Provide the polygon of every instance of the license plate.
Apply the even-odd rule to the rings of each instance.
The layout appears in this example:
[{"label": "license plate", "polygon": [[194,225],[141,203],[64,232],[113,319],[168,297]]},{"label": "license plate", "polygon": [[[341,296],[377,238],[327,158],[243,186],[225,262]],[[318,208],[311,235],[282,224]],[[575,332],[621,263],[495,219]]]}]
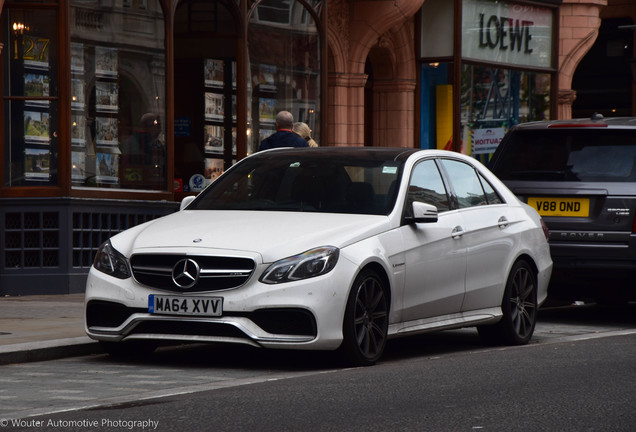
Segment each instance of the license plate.
[{"label": "license plate", "polygon": [[193,297],[173,296],[149,295],[148,300],[148,312],[152,314],[186,315],[191,316],[222,316],[223,301],[223,297]]},{"label": "license plate", "polygon": [[534,208],[542,216],[582,217],[589,217],[589,198],[572,198],[534,197],[528,197],[528,204]]}]

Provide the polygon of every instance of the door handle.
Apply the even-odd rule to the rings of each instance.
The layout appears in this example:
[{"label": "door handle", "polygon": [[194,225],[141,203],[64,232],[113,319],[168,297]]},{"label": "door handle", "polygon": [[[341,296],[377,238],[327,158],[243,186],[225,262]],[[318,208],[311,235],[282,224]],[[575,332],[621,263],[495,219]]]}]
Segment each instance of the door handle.
[{"label": "door handle", "polygon": [[498,221],[498,227],[502,229],[507,227],[509,222],[507,218],[505,216],[501,216]]},{"label": "door handle", "polygon": [[457,239],[461,237],[464,233],[464,231],[462,227],[461,226],[457,226],[455,227],[454,227],[451,233],[451,235],[453,239]]}]

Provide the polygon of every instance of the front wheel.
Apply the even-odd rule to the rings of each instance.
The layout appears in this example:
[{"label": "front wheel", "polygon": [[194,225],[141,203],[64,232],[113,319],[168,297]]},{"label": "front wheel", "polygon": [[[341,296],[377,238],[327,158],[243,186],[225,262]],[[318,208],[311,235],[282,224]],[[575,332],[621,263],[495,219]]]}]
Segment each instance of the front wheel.
[{"label": "front wheel", "polygon": [[507,281],[501,306],[503,314],[501,321],[494,325],[478,327],[480,337],[488,343],[502,343],[510,345],[523,345],[529,342],[533,334],[537,317],[537,281],[535,272],[526,261],[517,261],[513,267]]},{"label": "front wheel", "polygon": [[346,307],[343,325],[343,343],[341,348],[348,360],[356,366],[371,366],[381,357],[386,344],[388,332],[388,314],[389,304],[384,282],[375,272],[367,269],[362,271],[355,280]]}]

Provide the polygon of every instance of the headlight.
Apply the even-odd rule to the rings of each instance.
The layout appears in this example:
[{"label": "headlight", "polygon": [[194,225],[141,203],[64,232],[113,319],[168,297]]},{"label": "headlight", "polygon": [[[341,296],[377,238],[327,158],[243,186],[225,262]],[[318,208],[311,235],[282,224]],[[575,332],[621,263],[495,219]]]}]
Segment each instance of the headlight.
[{"label": "headlight", "polygon": [[98,250],[93,264],[94,268],[111,276],[121,279],[128,279],[131,275],[127,260],[122,254],[112,247],[110,241],[107,241],[102,244]]},{"label": "headlight", "polygon": [[260,280],[262,282],[268,284],[274,284],[306,279],[326,274],[334,268],[338,260],[339,254],[339,249],[334,247],[323,247],[311,250],[298,255],[277,261],[267,268]]}]

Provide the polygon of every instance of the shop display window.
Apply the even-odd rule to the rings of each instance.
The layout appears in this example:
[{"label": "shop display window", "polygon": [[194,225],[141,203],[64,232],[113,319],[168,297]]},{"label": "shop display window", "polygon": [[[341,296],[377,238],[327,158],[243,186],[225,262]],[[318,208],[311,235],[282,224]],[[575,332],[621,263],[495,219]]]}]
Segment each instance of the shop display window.
[{"label": "shop display window", "polygon": [[505,132],[514,125],[530,121],[546,120],[550,118],[550,74],[503,68],[494,65],[483,66],[463,64],[462,71],[461,106],[462,148],[477,157],[487,157],[495,151]]},{"label": "shop display window", "polygon": [[167,191],[167,161],[164,124],[166,111],[165,84],[165,70],[164,17],[158,0],[128,1],[114,7],[105,7],[79,0],[71,0],[71,7],[71,115],[71,179],[73,187]]},{"label": "shop display window", "polygon": [[7,33],[4,40],[8,41],[4,58],[4,110],[5,114],[4,147],[4,174],[3,185],[8,186],[55,186],[58,182],[58,101],[57,50],[55,22],[57,14],[55,10],[43,10],[11,8],[5,10],[3,27]]},{"label": "shop display window", "polygon": [[236,61],[232,59],[205,58],[203,62],[203,79],[205,91],[204,95],[205,99],[204,104],[205,113],[204,118],[204,143],[203,175],[195,174],[189,178],[187,183],[179,186],[178,192],[198,192],[224,172],[226,154],[232,154],[232,161],[236,160],[237,145],[236,140],[237,133],[236,78]]},{"label": "shop display window", "polygon": [[268,0],[259,3],[250,19],[248,30],[248,49],[249,53],[248,80],[248,154],[257,151],[261,141],[268,136],[275,132],[275,118],[278,111],[285,110],[290,111],[296,121],[302,121],[308,124],[316,141],[320,142],[319,96],[320,92],[320,45],[317,27],[311,15],[302,3],[297,1],[279,0]]}]

